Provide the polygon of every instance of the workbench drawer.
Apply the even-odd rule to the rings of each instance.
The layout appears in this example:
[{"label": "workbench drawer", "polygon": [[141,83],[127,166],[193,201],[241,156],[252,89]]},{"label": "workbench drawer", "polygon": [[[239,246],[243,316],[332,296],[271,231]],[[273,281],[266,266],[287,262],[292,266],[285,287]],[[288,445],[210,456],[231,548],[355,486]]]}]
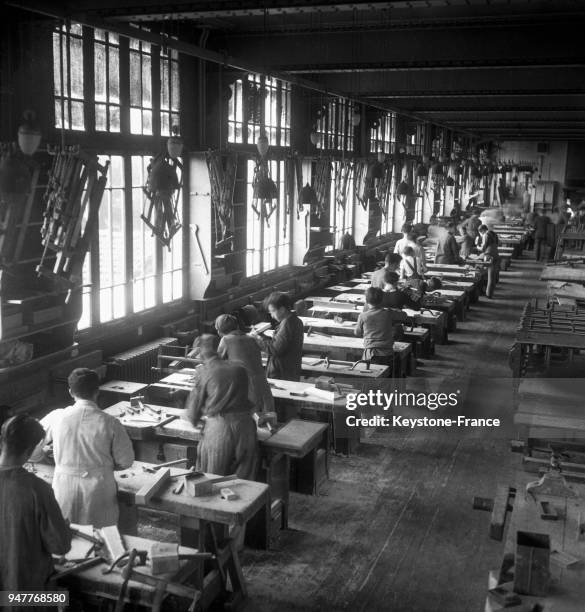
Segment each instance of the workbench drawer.
[{"label": "workbench drawer", "polygon": [[183,444],[168,443],[151,440],[147,441],[134,441],[135,460],[140,461],[158,464],[185,458],[188,458],[186,465],[187,469],[196,463],[197,449],[196,445],[191,446]]}]

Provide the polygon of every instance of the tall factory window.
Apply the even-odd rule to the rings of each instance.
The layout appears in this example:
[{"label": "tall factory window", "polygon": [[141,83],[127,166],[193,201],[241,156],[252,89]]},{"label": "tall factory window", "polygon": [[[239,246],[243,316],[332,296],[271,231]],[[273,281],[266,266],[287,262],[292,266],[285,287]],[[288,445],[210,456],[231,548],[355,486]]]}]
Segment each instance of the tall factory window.
[{"label": "tall factory window", "polygon": [[160,57],[160,77],[161,81],[160,112],[161,136],[170,136],[173,126],[179,126],[179,108],[180,100],[179,77],[179,55],[177,51],[169,48],[161,48]]},{"label": "tall factory window", "polygon": [[[121,44],[119,36],[101,29],[82,28],[78,23],[56,28],[53,33],[53,69],[55,126],[60,129],[93,131],[151,136],[170,136],[173,126],[180,124],[179,56],[177,51],[130,38],[127,45]],[[93,75],[90,79],[83,70],[93,65]],[[93,100],[93,113],[90,106],[85,106],[85,100]],[[154,88],[152,84],[160,78],[160,87]],[[122,91],[129,91],[129,99],[124,99]],[[110,149],[121,149],[116,142]],[[88,37],[91,44],[84,44]]]},{"label": "tall factory window", "polygon": [[95,88],[95,127],[97,131],[120,132],[120,58],[119,39],[117,34],[113,34],[97,28],[94,32],[94,66]]},{"label": "tall factory window", "polygon": [[330,224],[333,235],[333,244],[331,248],[338,248],[344,233],[353,233],[353,204],[354,200],[353,191],[353,163],[342,161],[332,161],[332,176],[330,198]]},{"label": "tall factory window", "polygon": [[246,78],[235,81],[230,88],[230,97],[228,111],[228,141],[232,143],[249,144],[255,144],[257,138],[264,128],[271,146],[290,146],[291,122],[291,86],[286,82],[256,74],[248,74]]},{"label": "tall factory window", "polygon": [[[140,312],[158,305],[180,299],[183,294],[183,271],[182,267],[183,229],[179,230],[173,237],[169,249],[157,241],[151,230],[141,219],[145,196],[142,188],[146,181],[150,156],[110,156],[99,156],[100,163],[110,162],[107,184],[100,208],[98,226],[98,239],[92,243],[91,253],[86,256],[83,269],[82,314],[77,329],[85,329],[94,324],[105,323],[119,318],[131,312]],[[127,176],[131,176],[131,183],[125,182]]]},{"label": "tall factory window", "polygon": [[152,56],[150,43],[143,42],[136,39],[130,39],[129,44],[130,103],[130,131],[132,134],[153,135],[153,120],[152,71]]},{"label": "tall factory window", "polygon": [[83,55],[83,30],[80,24],[72,24],[67,26],[63,25],[53,32],[53,71],[54,87],[55,127],[71,130],[85,130],[84,105],[84,78]]},{"label": "tall factory window", "polygon": [[133,268],[132,272],[133,286],[133,309],[135,313],[156,306],[156,288],[155,284],[156,266],[156,239],[149,228],[140,218],[143,211],[144,199],[145,195],[142,190],[148,176],[147,167],[151,158],[144,156],[132,156],[131,160],[132,188],[132,226]]},{"label": "tall factory window", "polygon": [[247,276],[251,276],[283,266],[290,263],[290,225],[291,219],[289,211],[287,214],[284,188],[284,161],[268,160],[269,173],[277,188],[278,197],[270,200],[264,200],[260,198],[254,198],[254,182],[255,162],[250,160],[248,164],[247,199],[248,204],[247,217],[247,257],[246,266]]},{"label": "tall factory window", "polygon": [[[162,245],[162,302],[167,303],[182,298],[183,294],[183,229],[181,228],[175,235],[170,244],[170,249]],[[179,218],[182,224],[182,209],[179,205],[178,212]],[[182,177],[178,176],[180,183]]]},{"label": "tall factory window", "polygon": [[380,113],[373,121],[370,126],[370,152],[375,153],[377,152],[392,153],[396,138],[396,113]]},{"label": "tall factory window", "polygon": [[126,315],[125,285],[126,281],[126,222],[124,188],[124,160],[122,156],[100,156],[99,160],[103,165],[109,158],[110,162],[108,181],[99,211],[98,232],[99,264],[99,321],[103,323]]},{"label": "tall factory window", "polygon": [[353,102],[342,98],[335,98],[324,104],[318,112],[319,114],[314,126],[314,130],[318,137],[317,148],[327,150],[352,152],[354,149],[354,127],[352,122],[355,106]]}]

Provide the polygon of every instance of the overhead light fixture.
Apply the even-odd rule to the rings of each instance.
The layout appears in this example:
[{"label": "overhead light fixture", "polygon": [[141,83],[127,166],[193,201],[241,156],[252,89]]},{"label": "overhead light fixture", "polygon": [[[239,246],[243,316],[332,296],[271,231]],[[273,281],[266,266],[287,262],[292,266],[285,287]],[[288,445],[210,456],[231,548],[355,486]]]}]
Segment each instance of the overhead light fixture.
[{"label": "overhead light fixture", "polygon": [[37,150],[40,144],[42,136],[41,131],[35,123],[35,113],[31,110],[26,110],[23,114],[25,122],[18,128],[18,146],[25,155],[33,155]]},{"label": "overhead light fixture", "polygon": [[318,133],[314,130],[312,130],[310,134],[310,139],[311,143],[315,146],[317,145],[319,141],[319,137]]},{"label": "overhead light fixture", "polygon": [[383,151],[379,151],[377,154],[377,159],[379,163],[384,163],[386,157],[384,152]]},{"label": "overhead light fixture", "polygon": [[315,190],[307,182],[301,190],[299,194],[299,203],[302,205],[311,205],[318,204],[318,199]]},{"label": "overhead light fixture", "polygon": [[172,159],[176,159],[182,155],[184,144],[183,139],[179,135],[179,127],[175,125],[171,127],[172,136],[168,138],[167,143],[167,150],[169,155]]},{"label": "overhead light fixture", "polygon": [[354,109],[351,119],[352,125],[355,127],[359,126],[361,121],[361,116],[360,112],[356,109],[355,111]]},{"label": "overhead light fixture", "polygon": [[256,141],[257,149],[261,157],[265,157],[268,151],[269,147],[269,142],[268,138],[264,129],[262,129]]}]

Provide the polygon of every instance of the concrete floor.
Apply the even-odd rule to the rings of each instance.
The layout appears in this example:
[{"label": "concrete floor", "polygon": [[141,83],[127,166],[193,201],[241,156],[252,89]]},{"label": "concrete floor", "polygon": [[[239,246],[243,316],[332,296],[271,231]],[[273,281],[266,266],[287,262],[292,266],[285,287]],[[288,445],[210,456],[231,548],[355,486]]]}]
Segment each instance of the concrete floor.
[{"label": "concrete floor", "polygon": [[[503,544],[487,538],[490,514],[472,509],[472,496],[493,497],[498,483],[512,484],[521,458],[510,451],[511,430],[409,429],[372,430],[352,456],[332,456],[329,479],[317,497],[291,493],[288,530],[280,532],[279,544],[270,551],[245,550],[242,555],[243,569],[250,596],[244,607],[245,612],[302,612],[317,611],[468,612],[483,610],[489,570],[500,566]],[[531,295],[544,295],[544,284],[538,281],[541,266],[528,255],[514,261],[511,270],[503,272],[493,300],[480,298],[445,346],[438,346],[434,357],[420,363],[418,380],[432,390],[455,385],[466,389],[473,402],[511,422],[509,392],[511,385],[508,355],[523,306]],[[164,539],[173,539],[168,520],[150,516],[142,524],[142,535]]]},{"label": "concrete floor", "polygon": [[[291,494],[290,529],[282,533],[277,550],[243,552],[244,573],[251,593],[246,612],[346,611],[441,612],[467,612],[484,609],[488,571],[499,566],[503,545],[488,538],[489,513],[472,510],[472,496],[493,497],[497,483],[511,483],[520,458],[509,451],[509,433],[445,429],[389,430],[384,428],[363,441],[355,455],[332,457],[330,478],[318,497]],[[435,357],[423,362],[418,372],[440,386],[455,381],[472,388],[471,393],[496,412],[510,412],[507,396],[499,391],[511,383],[507,358],[523,306],[530,296],[544,294],[544,284],[537,281],[541,267],[528,256],[514,261],[511,270],[502,274],[494,299],[481,298],[445,346],[439,346]]]}]

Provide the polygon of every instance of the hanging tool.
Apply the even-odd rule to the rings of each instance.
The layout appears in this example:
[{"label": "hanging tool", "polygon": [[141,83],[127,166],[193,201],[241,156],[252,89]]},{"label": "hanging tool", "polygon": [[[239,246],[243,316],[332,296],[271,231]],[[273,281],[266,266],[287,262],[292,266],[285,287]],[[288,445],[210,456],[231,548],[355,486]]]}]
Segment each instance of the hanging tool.
[{"label": "hanging tool", "polygon": [[206,275],[209,275],[209,270],[204,253],[198,234],[199,230],[199,226],[196,224],[191,224],[190,226],[195,238],[200,254],[205,271]]}]

